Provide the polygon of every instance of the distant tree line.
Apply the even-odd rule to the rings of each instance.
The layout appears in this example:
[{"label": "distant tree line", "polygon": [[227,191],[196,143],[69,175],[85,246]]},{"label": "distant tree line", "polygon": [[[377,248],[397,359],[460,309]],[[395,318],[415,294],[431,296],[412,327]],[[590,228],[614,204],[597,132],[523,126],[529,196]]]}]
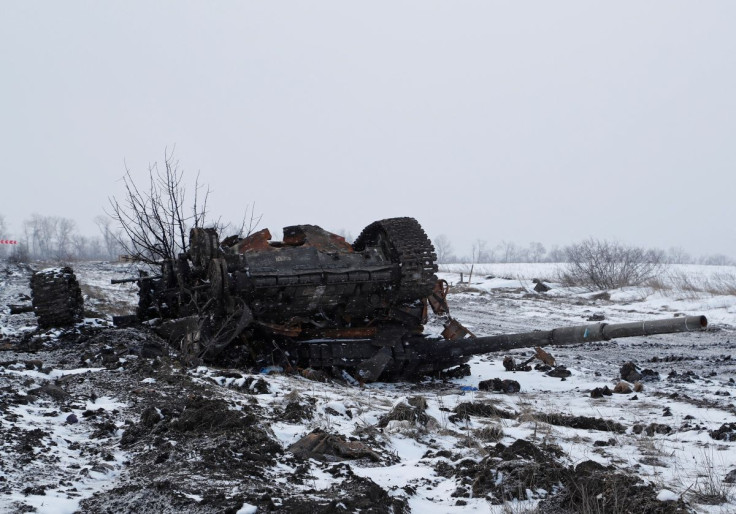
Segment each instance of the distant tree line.
[{"label": "distant tree line", "polygon": [[[0,212],[0,239],[14,239],[18,241],[18,245],[0,245],[0,259],[8,259],[20,262],[33,261],[115,260],[122,254],[129,253],[122,242],[127,239],[118,221],[106,215],[97,216],[94,221],[98,229],[97,236],[82,235],[78,232],[76,222],[70,218],[34,214],[22,222],[21,231],[11,237],[5,217]],[[433,241],[439,263],[538,263],[542,262],[569,263],[575,260],[580,243],[566,246],[554,245],[548,248],[540,242],[532,242],[526,245],[504,240],[492,246],[486,240],[478,239],[473,243],[470,255],[457,255],[450,239],[446,234],[439,234]],[[736,260],[724,254],[713,254],[695,257],[679,247],[673,247],[665,251],[657,249],[639,249],[646,255],[663,264],[736,265]],[[253,216],[251,207],[250,227],[245,221],[235,231],[249,233],[261,218]],[[351,241],[352,236],[343,229],[339,232]],[[604,242],[609,245],[616,245],[611,242]]]},{"label": "distant tree line", "polygon": [[[568,263],[574,260],[580,253],[576,251],[581,243],[564,246],[555,245],[548,248],[540,242],[532,242],[527,245],[522,245],[509,241],[504,240],[494,245],[490,245],[486,240],[478,239],[473,243],[470,255],[459,255],[455,253],[450,238],[443,233],[434,238],[433,242],[439,263],[537,263],[541,262]],[[722,254],[715,254],[695,257],[678,247],[672,247],[666,251],[657,249],[639,249],[645,254],[657,261],[665,264],[736,265],[736,260]],[[616,246],[614,242],[605,242],[609,246]]]},{"label": "distant tree line", "polygon": [[[19,242],[15,245],[1,245],[0,250],[0,258],[18,262],[37,261],[111,260],[117,259],[122,251],[119,242],[120,233],[114,230],[112,220],[106,216],[97,216],[94,221],[100,231],[98,236],[86,236],[78,232],[76,222],[70,218],[33,214],[30,218],[23,221],[20,234],[13,238]],[[4,217],[0,214],[0,238],[10,239]]]}]

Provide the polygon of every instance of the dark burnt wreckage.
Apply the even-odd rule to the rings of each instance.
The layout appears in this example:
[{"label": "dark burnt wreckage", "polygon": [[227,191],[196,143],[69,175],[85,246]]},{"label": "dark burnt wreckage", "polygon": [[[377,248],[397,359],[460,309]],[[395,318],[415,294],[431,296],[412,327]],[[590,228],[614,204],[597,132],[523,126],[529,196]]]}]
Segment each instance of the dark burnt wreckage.
[{"label": "dark burnt wreckage", "polygon": [[[190,249],[176,260],[162,262],[160,274],[122,280],[137,282],[140,288],[136,322],[149,322],[193,360],[214,360],[240,351],[256,364],[274,364],[288,368],[345,369],[360,381],[390,380],[427,375],[467,362],[473,355],[524,347],[583,343],[622,337],[700,330],[708,325],[704,315],[614,325],[605,323],[520,334],[477,337],[450,316],[446,298],[449,284],[436,278],[437,265],[433,245],[416,219],[407,217],[379,220],[367,226],[351,246],[342,237],[310,224],[285,227],[283,241],[273,241],[267,228],[243,238],[230,237],[220,241],[215,229],[195,228],[190,231]],[[431,337],[422,333],[431,309],[445,324],[441,337]],[[116,318],[118,325],[132,322],[131,317]]]}]

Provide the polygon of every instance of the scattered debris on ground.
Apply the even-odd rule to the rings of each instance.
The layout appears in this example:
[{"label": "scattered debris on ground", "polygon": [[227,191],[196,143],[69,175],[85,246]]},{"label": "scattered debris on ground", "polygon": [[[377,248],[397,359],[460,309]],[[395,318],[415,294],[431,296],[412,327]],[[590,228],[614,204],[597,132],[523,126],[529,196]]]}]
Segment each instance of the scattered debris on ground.
[{"label": "scattered debris on ground", "polygon": [[[145,326],[112,328],[102,319],[84,318],[65,328],[39,328],[34,312],[0,309],[0,509],[12,512],[293,513],[369,512],[373,513],[508,512],[508,508],[549,513],[586,512],[729,512],[736,503],[732,486],[736,479],[736,409],[733,405],[736,339],[732,328],[690,336],[663,336],[550,348],[478,356],[466,365],[412,382],[360,385],[329,369],[289,370],[232,366],[188,366],[178,350]],[[478,333],[491,333],[490,325],[512,306],[529,309],[528,325],[496,326],[496,331],[519,331],[559,324],[545,309],[559,309],[581,315],[593,300],[609,319],[629,320],[616,310],[615,291],[606,300],[578,296],[556,308],[552,300],[563,288],[554,287],[547,293],[528,300],[521,291],[498,296],[461,293],[454,302],[456,315]],[[16,268],[0,275],[0,305],[28,305],[31,271]],[[119,269],[107,265],[76,270],[77,281],[101,284]],[[120,295],[134,306],[134,292],[99,284],[95,294]],[[112,299],[84,297],[84,305],[110,306]],[[619,383],[631,388],[629,394],[612,394]]]}]

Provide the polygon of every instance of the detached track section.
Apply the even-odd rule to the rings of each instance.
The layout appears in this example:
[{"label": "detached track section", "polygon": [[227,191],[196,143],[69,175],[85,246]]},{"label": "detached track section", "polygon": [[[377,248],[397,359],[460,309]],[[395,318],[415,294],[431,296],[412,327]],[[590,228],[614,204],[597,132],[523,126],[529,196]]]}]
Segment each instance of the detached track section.
[{"label": "detached track section", "polygon": [[60,327],[73,325],[83,319],[83,299],[80,287],[72,268],[68,267],[50,268],[34,273],[31,279],[32,303],[40,327],[45,328]]},{"label": "detached track section", "polygon": [[411,301],[429,296],[432,292],[437,280],[436,273],[438,269],[436,262],[435,250],[430,240],[416,219],[408,217],[401,217],[377,221],[367,226],[354,242],[353,247],[355,251],[361,251],[369,246],[382,246],[391,258],[392,262],[400,264],[398,280],[399,284],[398,290],[394,294],[394,301]]}]

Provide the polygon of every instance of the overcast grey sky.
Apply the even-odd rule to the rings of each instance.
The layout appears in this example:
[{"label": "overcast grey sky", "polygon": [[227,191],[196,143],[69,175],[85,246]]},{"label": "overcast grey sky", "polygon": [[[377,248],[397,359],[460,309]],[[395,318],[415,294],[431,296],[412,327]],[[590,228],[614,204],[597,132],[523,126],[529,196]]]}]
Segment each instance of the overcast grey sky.
[{"label": "overcast grey sky", "polygon": [[736,257],[736,1],[526,2],[499,1],[245,2],[128,1],[124,2],[0,1],[0,209],[15,236],[32,212],[75,218],[83,232],[94,234],[93,218],[104,210],[109,195],[120,195],[124,162],[141,181],[150,162],[163,160],[164,149],[176,144],[176,155],[186,172],[200,175],[212,187],[211,212],[238,220],[245,205],[253,201],[273,233],[290,224],[311,223],[356,234],[375,219],[404,215],[416,217],[432,237],[447,233],[459,254],[470,253],[471,241],[565,244],[592,236],[663,248],[680,245],[693,254],[724,253]]}]

